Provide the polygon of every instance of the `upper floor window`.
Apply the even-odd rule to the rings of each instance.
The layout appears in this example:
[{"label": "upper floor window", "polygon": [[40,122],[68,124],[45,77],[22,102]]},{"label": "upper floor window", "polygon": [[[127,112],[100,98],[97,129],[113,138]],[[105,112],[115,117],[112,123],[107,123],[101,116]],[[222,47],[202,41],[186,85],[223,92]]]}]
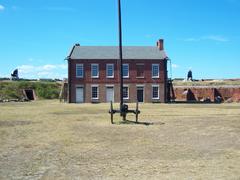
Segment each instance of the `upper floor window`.
[{"label": "upper floor window", "polygon": [[93,85],[91,88],[91,92],[92,90],[91,94],[91,98],[94,99],[99,99],[99,89],[98,85]]},{"label": "upper floor window", "polygon": [[152,78],[159,78],[159,64],[152,64]]},{"label": "upper floor window", "polygon": [[79,78],[83,78],[84,74],[84,69],[83,64],[76,64],[76,77]]},{"label": "upper floor window", "polygon": [[122,68],[123,72],[123,78],[129,78],[129,64],[123,64]]},{"label": "upper floor window", "polygon": [[99,65],[97,64],[91,64],[91,77],[94,78],[98,78],[99,76]]},{"label": "upper floor window", "polygon": [[143,78],[144,76],[144,64],[136,64],[137,78]]},{"label": "upper floor window", "polygon": [[123,99],[129,99],[129,87],[128,86],[124,86],[123,89]]},{"label": "upper floor window", "polygon": [[113,78],[114,76],[114,64],[107,64],[106,66],[106,70],[107,78]]},{"label": "upper floor window", "polygon": [[159,99],[159,85],[152,85],[152,99]]}]

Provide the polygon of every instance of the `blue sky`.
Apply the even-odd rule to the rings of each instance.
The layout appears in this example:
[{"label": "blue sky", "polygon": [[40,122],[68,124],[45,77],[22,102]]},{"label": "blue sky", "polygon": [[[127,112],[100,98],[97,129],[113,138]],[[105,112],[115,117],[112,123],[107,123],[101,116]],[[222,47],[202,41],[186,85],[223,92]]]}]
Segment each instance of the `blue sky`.
[{"label": "blue sky", "polygon": [[[240,78],[240,0],[126,0],[122,0],[123,28],[123,45],[154,46],[158,38],[163,38],[165,41],[165,49],[172,62],[172,77],[185,77],[188,70],[192,69],[194,78]],[[60,78],[67,77],[67,63],[63,60],[68,54],[73,44],[78,43],[82,45],[118,45],[117,0],[7,0],[0,0],[0,77],[8,76],[13,69],[18,67],[20,71],[20,77],[31,78]]]}]

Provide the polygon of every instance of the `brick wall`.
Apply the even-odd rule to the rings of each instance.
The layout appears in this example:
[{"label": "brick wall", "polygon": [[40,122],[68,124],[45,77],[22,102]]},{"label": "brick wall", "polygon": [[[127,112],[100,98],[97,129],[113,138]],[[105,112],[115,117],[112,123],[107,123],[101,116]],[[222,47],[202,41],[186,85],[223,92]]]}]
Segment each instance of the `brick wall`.
[{"label": "brick wall", "polygon": [[[107,86],[113,86],[114,88],[114,98],[115,102],[120,102],[120,88],[119,84],[106,84],[100,83],[102,84],[96,84],[99,88],[99,99],[95,100],[96,99],[92,100],[91,95],[91,90],[92,84],[88,84],[90,83],[83,85],[84,91],[84,99],[85,103],[105,103],[106,101],[106,90]],[[141,84],[142,87],[143,85],[144,91],[144,102],[146,103],[159,102],[165,102],[165,95],[164,88],[164,84],[161,83],[156,85],[159,85],[159,99],[152,99],[152,85],[154,84],[149,83]],[[136,102],[137,96],[137,86],[140,84],[131,83],[129,84],[125,84],[123,85],[128,85],[129,89],[129,99],[124,100],[124,102],[128,103],[132,103]],[[71,102],[74,103],[76,102],[76,87],[79,86],[78,84],[74,86],[72,86],[72,96],[71,94],[72,99]]]},{"label": "brick wall", "polygon": [[227,101],[240,102],[240,87],[174,87],[174,91],[176,99],[176,101],[204,101],[202,100],[209,98],[213,103],[217,96],[219,96],[225,101]]},{"label": "brick wall", "polygon": [[[76,87],[80,85],[84,86],[84,94],[86,103],[92,103],[91,94],[91,85],[94,84],[99,86],[99,100],[94,100],[94,102],[106,102],[106,85],[114,85],[115,97],[115,102],[120,102],[119,87],[120,78],[119,73],[119,69],[120,65],[117,60],[69,60],[69,102],[74,103],[76,102]],[[124,78],[124,84],[129,84],[129,96],[130,94],[129,100],[125,100],[128,102],[136,102],[137,89],[137,85],[144,85],[144,102],[153,102],[152,97],[152,84],[156,84],[159,85],[160,93],[160,99],[154,101],[159,102],[165,102],[166,98],[166,92],[165,88],[167,76],[167,70],[166,60],[124,60],[123,64],[124,63],[129,64],[129,78]],[[76,64],[84,64],[84,78],[76,78]],[[91,64],[99,64],[99,78],[91,78]],[[114,64],[114,78],[106,78],[106,64]],[[159,74],[160,78],[154,79],[152,77],[152,64],[159,64],[160,69]],[[144,64],[144,78],[137,78],[137,64]]]}]

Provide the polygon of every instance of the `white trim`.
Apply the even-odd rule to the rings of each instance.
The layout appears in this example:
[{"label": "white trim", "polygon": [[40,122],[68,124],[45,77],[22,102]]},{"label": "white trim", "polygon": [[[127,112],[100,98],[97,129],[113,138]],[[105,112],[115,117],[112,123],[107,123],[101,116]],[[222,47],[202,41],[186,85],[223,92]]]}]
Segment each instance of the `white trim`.
[{"label": "white trim", "polygon": [[[109,63],[107,64],[106,65],[106,77],[109,78],[114,78],[114,64],[110,63],[112,64]],[[108,66],[112,66],[113,70],[112,68],[113,72],[113,75],[112,76],[108,76]]]},{"label": "white trim", "polygon": [[[160,73],[160,69],[159,66],[160,68],[159,64],[152,64],[152,78],[159,78]],[[157,76],[153,76],[153,68],[154,66],[158,66],[158,75]]]},{"label": "white trim", "polygon": [[[98,100],[99,98],[99,85],[91,85],[91,99],[94,100]],[[97,87],[97,97],[95,98],[92,97],[92,89],[93,87]]]},{"label": "white trim", "polygon": [[127,87],[128,89],[128,97],[122,98],[125,100],[129,100],[130,93],[129,86],[130,85],[123,85],[123,87]]},{"label": "white trim", "polygon": [[[151,91],[152,95],[152,99],[155,100],[159,100],[160,98],[160,90],[159,85],[152,85],[152,90]],[[156,98],[153,97],[153,87],[158,87],[158,97]]]},{"label": "white trim", "polygon": [[[76,78],[83,78],[84,76],[84,64],[76,64],[76,74]],[[77,68],[78,66],[82,66],[82,76],[78,76],[77,73],[78,75],[77,71]]]},{"label": "white trim", "polygon": [[145,87],[145,84],[137,84],[136,87]]},{"label": "white trim", "polygon": [[114,84],[106,84],[105,87],[114,87]]},{"label": "white trim", "polygon": [[124,63],[122,66],[122,70],[123,68],[123,66],[126,65],[128,66],[128,75],[126,76],[123,75],[123,78],[129,78],[129,64],[128,63]]},{"label": "white trim", "polygon": [[[94,63],[92,64],[91,65],[91,78],[99,78],[99,64]],[[93,66],[97,66],[97,70],[98,70],[97,76],[93,76],[92,72]]]}]

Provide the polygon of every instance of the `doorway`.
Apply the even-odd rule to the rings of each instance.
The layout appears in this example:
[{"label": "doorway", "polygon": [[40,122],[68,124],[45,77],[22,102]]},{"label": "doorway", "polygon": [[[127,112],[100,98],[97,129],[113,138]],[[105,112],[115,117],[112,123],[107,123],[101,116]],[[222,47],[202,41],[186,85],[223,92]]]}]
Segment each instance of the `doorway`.
[{"label": "doorway", "polygon": [[114,87],[106,87],[106,102],[112,102],[110,101],[114,102]]},{"label": "doorway", "polygon": [[144,103],[144,87],[137,87],[137,98],[138,102],[142,103],[143,101]]},{"label": "doorway", "polygon": [[30,89],[25,89],[25,91],[24,89],[26,96],[28,100],[35,100],[34,91],[35,90]]},{"label": "doorway", "polygon": [[84,94],[83,87],[76,87],[76,103],[83,103],[84,101]]}]

